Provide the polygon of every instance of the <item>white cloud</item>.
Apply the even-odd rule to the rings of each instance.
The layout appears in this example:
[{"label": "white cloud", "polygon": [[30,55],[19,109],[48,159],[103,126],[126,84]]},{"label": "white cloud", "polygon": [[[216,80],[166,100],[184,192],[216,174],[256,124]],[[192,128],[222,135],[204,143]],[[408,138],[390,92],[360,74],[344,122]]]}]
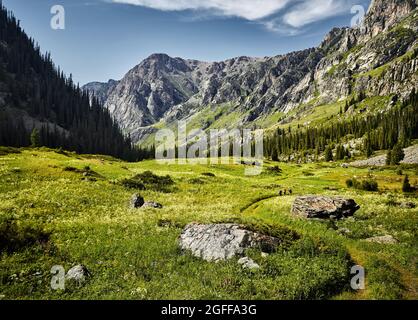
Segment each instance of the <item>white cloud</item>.
[{"label": "white cloud", "polygon": [[142,6],[160,10],[169,11],[196,10],[209,10],[216,14],[239,17],[252,21],[264,18],[276,13],[286,6],[291,0],[113,0],[113,2],[119,3],[123,3]]},{"label": "white cloud", "polygon": [[339,15],[345,12],[349,13],[350,9],[354,2],[350,0],[307,0],[291,8],[288,12],[284,14],[283,18],[283,22],[288,25],[295,28],[299,28],[311,23],[323,20],[327,18]]},{"label": "white cloud", "polygon": [[263,25],[270,31],[291,34],[299,33],[304,26],[335,16],[345,13],[350,13],[350,9],[356,0],[110,0],[115,3],[122,3],[141,6],[164,11],[175,11],[192,10],[211,15],[218,15],[243,18],[250,21],[254,21]]}]

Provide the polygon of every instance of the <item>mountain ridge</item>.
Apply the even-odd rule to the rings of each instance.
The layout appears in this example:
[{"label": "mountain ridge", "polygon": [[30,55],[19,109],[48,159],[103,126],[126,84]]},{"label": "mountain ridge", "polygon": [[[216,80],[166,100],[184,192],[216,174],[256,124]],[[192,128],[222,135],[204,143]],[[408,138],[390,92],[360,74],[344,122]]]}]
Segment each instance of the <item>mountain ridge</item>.
[{"label": "mountain ridge", "polygon": [[[238,57],[219,62],[204,62],[190,59],[172,58],[165,54],[153,54],[132,69],[110,90],[106,91],[107,97],[102,95],[105,106],[124,130],[137,142],[141,141],[162,122],[168,124],[194,116],[205,106],[231,105],[230,110],[239,110],[241,117],[234,125],[239,126],[250,126],[261,118],[279,113],[287,114],[299,106],[310,103],[318,105],[330,103],[348,98],[355,93],[364,92],[369,96],[381,96],[395,93],[404,97],[415,87],[417,66],[416,54],[417,22],[416,12],[417,2],[413,0],[393,0],[387,1],[373,0],[364,21],[364,28],[335,28],[328,33],[321,44],[317,47],[275,56],[262,58]],[[374,78],[367,73],[385,66],[392,71]],[[411,21],[397,28],[397,23],[409,16]],[[408,53],[410,61],[394,61]],[[91,91],[102,94],[103,89]],[[90,84],[83,88],[89,89]]]}]

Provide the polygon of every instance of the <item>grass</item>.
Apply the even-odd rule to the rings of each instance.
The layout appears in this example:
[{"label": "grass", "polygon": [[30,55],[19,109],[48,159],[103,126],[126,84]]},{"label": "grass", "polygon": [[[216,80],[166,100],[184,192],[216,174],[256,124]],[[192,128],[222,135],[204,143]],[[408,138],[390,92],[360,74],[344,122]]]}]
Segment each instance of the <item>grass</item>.
[{"label": "grass", "polygon": [[[2,238],[0,269],[0,296],[6,299],[417,299],[417,271],[416,267],[418,224],[418,209],[405,209],[390,204],[393,197],[397,202],[411,201],[418,205],[417,197],[401,195],[402,178],[395,167],[386,167],[372,172],[365,168],[342,169],[338,163],[298,165],[266,162],[267,167],[279,166],[282,171],[270,170],[257,177],[244,176],[244,165],[160,165],[153,161],[127,163],[105,156],[84,156],[45,149],[20,149],[0,155],[0,231]],[[247,253],[262,267],[256,273],[242,269],[234,260],[218,263],[205,262],[180,251],[177,240],[183,227],[190,222],[237,222],[257,231],[283,239],[283,246],[266,257],[253,249]],[[295,219],[289,212],[295,196],[306,194],[340,195],[355,199],[361,206],[355,217],[333,223]],[[62,265],[67,270],[77,264],[85,264],[93,276],[83,287],[68,287],[63,291],[50,290],[51,266]],[[134,191],[119,182],[133,178],[139,180],[147,187],[140,192],[146,201],[156,201],[164,205],[162,209],[130,209],[129,201]],[[358,292],[350,290],[350,267],[361,263],[366,269],[366,291]],[[365,179],[371,177],[378,182],[379,192],[348,189],[344,182],[349,178]],[[383,245],[365,242],[366,237],[390,234],[400,241],[398,245]],[[418,184],[417,167],[403,167],[403,173],[409,175],[411,184]],[[162,190],[160,181],[173,181],[171,191]],[[285,188],[294,190],[292,195],[277,197],[277,192]],[[345,227],[351,231],[343,236],[339,230]]]}]

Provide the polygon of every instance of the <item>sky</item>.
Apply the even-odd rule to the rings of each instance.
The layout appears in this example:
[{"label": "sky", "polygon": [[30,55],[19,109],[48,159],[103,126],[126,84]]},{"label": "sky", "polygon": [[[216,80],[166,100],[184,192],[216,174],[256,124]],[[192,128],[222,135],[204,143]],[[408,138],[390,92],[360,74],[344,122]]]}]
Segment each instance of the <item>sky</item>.
[{"label": "sky", "polygon": [[[353,6],[360,5],[366,12],[371,0],[3,0],[3,4],[16,15],[25,31],[38,42],[44,52],[50,52],[54,61],[67,75],[72,74],[74,81],[82,85],[92,81],[104,82],[110,79],[119,80],[132,68],[153,53],[165,53],[171,56],[206,61],[219,61],[239,56],[250,56],[254,57],[273,56],[317,46],[328,32],[334,27],[350,26],[362,10],[357,7],[351,12]],[[51,20],[56,21],[56,11],[51,14],[51,8],[56,5],[61,5],[65,11],[65,29],[52,29]]]}]

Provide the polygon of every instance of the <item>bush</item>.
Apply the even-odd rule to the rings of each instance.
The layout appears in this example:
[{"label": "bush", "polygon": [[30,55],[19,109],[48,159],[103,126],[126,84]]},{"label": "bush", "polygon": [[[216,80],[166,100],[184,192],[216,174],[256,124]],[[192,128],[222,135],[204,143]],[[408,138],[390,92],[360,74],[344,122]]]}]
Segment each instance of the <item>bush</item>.
[{"label": "bush", "polygon": [[133,177],[128,179],[125,179],[120,182],[123,186],[131,189],[146,190],[150,190],[154,191],[167,193],[172,191],[172,186],[174,185],[174,181],[172,179],[169,175],[165,176],[160,176],[156,175],[150,171],[146,171]]},{"label": "bush", "polygon": [[347,187],[352,188],[359,189],[357,190],[372,191],[378,191],[378,184],[375,180],[368,178],[370,179],[360,181],[354,178],[352,179],[350,179],[346,180],[346,183]]},{"label": "bush", "polygon": [[402,191],[405,193],[408,193],[412,191],[411,185],[410,184],[408,175],[405,175],[405,177],[403,181]]},{"label": "bush", "polygon": [[368,179],[370,180],[363,180],[361,184],[361,189],[365,191],[378,191],[378,183],[374,180]]},{"label": "bush", "polygon": [[211,177],[215,177],[215,174],[208,172],[202,173],[203,176]]},{"label": "bush", "polygon": [[268,167],[266,168],[266,172],[269,174],[280,175],[282,173],[282,169],[279,166],[275,165],[276,166]]},{"label": "bush", "polygon": [[11,154],[18,154],[22,152],[18,149],[11,147],[4,147],[0,146],[0,156]]},{"label": "bush", "polygon": [[11,218],[3,218],[0,222],[0,251],[5,251],[11,253],[15,252],[24,248],[24,247],[31,246],[37,244],[46,243],[49,239],[50,235],[39,228],[35,228],[31,226],[21,225],[17,224],[15,220]]}]

